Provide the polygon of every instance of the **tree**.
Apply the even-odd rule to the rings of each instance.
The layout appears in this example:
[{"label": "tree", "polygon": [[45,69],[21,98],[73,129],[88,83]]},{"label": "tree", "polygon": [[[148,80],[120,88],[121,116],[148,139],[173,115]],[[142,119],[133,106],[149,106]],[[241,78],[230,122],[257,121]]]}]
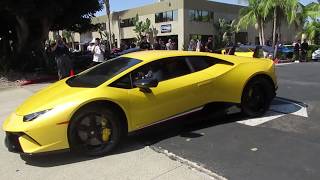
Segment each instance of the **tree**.
[{"label": "tree", "polygon": [[221,18],[223,19],[219,19],[218,22],[214,23],[214,28],[216,33],[215,34],[214,41],[215,39],[215,44],[216,48],[221,48],[225,46],[227,44],[231,43],[231,38],[234,33],[239,30],[235,24],[236,21],[234,20],[230,22],[227,22],[225,19]]},{"label": "tree", "polygon": [[240,10],[240,17],[239,21],[237,25],[238,28],[243,28],[247,29],[249,25],[255,25],[257,28],[259,36],[259,39],[260,45],[265,45],[264,27],[266,19],[265,18],[262,10],[263,6],[262,4],[263,0],[248,0],[248,7],[244,8]]},{"label": "tree", "polygon": [[319,43],[320,29],[320,19],[319,21],[320,13],[320,3],[318,0],[318,3],[314,2],[309,4],[304,7],[303,8],[303,12],[301,15],[301,16],[303,20],[300,24],[304,26],[302,33],[304,33],[311,42]]},{"label": "tree", "polygon": [[139,21],[139,18],[138,13],[134,19],[134,23],[135,27],[133,30],[136,34],[137,32],[137,41],[140,42],[143,38],[143,37],[147,35],[147,33],[149,33],[153,30],[150,27],[151,23],[149,19],[147,18],[145,22],[143,21]]},{"label": "tree", "polygon": [[74,45],[74,32],[73,31],[63,30],[62,33],[62,37],[66,38],[67,42],[72,44],[72,48],[74,49],[75,48]]},{"label": "tree", "polygon": [[[15,63],[15,67],[22,66],[28,66],[31,71],[35,65],[31,61],[38,61],[38,64],[43,62],[44,54],[44,42],[48,37],[49,30],[60,30],[64,29],[78,32],[82,32],[92,28],[91,19],[98,10],[101,10],[101,4],[100,0],[88,0],[84,1],[70,0],[59,1],[51,0],[20,0],[16,1],[8,0],[2,0],[0,3],[0,14],[4,14],[0,20],[2,25],[0,29],[5,31],[8,30],[8,25],[11,32],[15,38],[12,39],[15,51],[14,54],[14,59],[20,63]],[[12,20],[9,22],[5,20],[10,19]]]},{"label": "tree", "polygon": [[111,25],[110,16],[110,5],[109,0],[104,0],[105,7],[106,9],[106,13],[108,21],[108,30],[109,34],[108,32],[109,36],[108,37],[109,47],[110,53],[112,48],[112,42],[113,44],[112,39]]},{"label": "tree", "polygon": [[263,18],[266,18],[272,14],[273,26],[272,38],[273,37],[272,43],[272,47],[274,48],[277,42],[277,38],[276,33],[278,29],[278,35],[280,35],[281,17],[285,17],[288,24],[292,24],[297,16],[297,8],[298,8],[300,4],[299,4],[298,0],[264,0],[262,3]]}]

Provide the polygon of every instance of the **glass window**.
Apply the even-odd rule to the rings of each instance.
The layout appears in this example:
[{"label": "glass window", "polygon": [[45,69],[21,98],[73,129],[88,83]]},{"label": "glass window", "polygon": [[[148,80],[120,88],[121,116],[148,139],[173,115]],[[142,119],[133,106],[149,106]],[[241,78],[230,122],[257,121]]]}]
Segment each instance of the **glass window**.
[{"label": "glass window", "polygon": [[211,12],[203,10],[189,10],[189,18],[191,21],[204,22],[208,22],[213,21],[213,12]]},{"label": "glass window", "polygon": [[70,86],[73,87],[97,87],[103,83],[124,71],[133,66],[141,62],[141,60],[139,60],[131,58],[122,57],[118,57],[107,61],[95,67],[68,79],[66,83]]},{"label": "glass window", "polygon": [[166,21],[173,21],[173,11],[167,11],[166,14],[167,14],[167,18]]},{"label": "glass window", "polygon": [[195,17],[196,22],[197,21],[201,21],[202,18],[201,15],[202,17],[201,13],[202,14],[200,10],[196,10]]},{"label": "glass window", "polygon": [[216,64],[217,60],[213,58],[205,56],[189,56],[191,57],[186,57],[187,63],[190,63],[192,67],[194,72],[200,71],[209,67],[214,66],[212,65]]},{"label": "glass window", "polygon": [[189,10],[189,19],[192,21],[196,20],[195,19],[195,10]]},{"label": "glass window", "polygon": [[122,77],[116,81],[109,85],[112,87],[127,89],[131,89],[132,87],[130,74],[125,75],[124,77]]},{"label": "glass window", "polygon": [[185,57],[171,57],[173,58],[168,58],[155,61],[143,66],[132,72],[131,76],[132,76],[133,83],[134,82],[140,79],[151,78],[157,79],[159,82],[175,78],[186,75],[191,73],[191,70],[187,64],[185,60]]},{"label": "glass window", "polygon": [[121,28],[134,26],[134,18],[130,18],[128,19],[122,19],[120,22],[120,26]]},{"label": "glass window", "polygon": [[178,11],[176,10],[174,11],[173,12],[173,21],[177,21],[178,19]]},{"label": "glass window", "polygon": [[178,16],[177,10],[173,10],[175,11],[169,11],[157,13],[155,15],[155,22],[158,23],[171,21],[175,21],[177,20],[177,16]]},{"label": "glass window", "polygon": [[202,21],[205,22],[209,22],[210,18],[209,16],[209,12],[207,11],[202,11]]}]

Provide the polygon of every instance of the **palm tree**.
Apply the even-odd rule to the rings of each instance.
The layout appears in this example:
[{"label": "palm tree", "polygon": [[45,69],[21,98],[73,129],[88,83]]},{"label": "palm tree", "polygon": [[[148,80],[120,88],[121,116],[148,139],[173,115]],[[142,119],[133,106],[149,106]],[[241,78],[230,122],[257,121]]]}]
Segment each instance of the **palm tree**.
[{"label": "palm tree", "polygon": [[272,16],[273,24],[273,29],[272,38],[273,36],[272,47],[274,48],[277,41],[276,36],[276,30],[280,31],[281,19],[281,17],[284,17],[289,24],[292,24],[297,16],[297,8],[299,7],[300,3],[296,0],[263,0],[262,5],[263,17],[266,18],[271,15]]},{"label": "palm tree", "polygon": [[229,22],[222,18],[223,19],[219,19],[218,22],[214,23],[214,27],[216,34],[215,32],[215,37],[214,37],[216,48],[221,48],[226,44],[230,43],[232,35],[239,30],[235,24],[236,21],[234,20],[230,22]]},{"label": "palm tree", "polygon": [[240,10],[240,17],[239,21],[237,25],[238,28],[247,28],[249,27],[247,26],[254,25],[257,27],[259,35],[259,39],[260,45],[265,45],[264,27],[265,23],[265,19],[262,9],[263,8],[262,5],[264,0],[248,0],[248,7],[244,8]]},{"label": "palm tree", "polygon": [[150,28],[151,22],[148,18],[147,18],[145,22],[141,21],[139,21],[139,18],[138,13],[134,19],[134,26],[135,26],[133,30],[136,34],[137,32],[137,40],[139,44],[145,35],[146,36],[148,33],[152,32],[152,29]]},{"label": "palm tree", "polygon": [[301,24],[304,25],[303,32],[311,42],[315,39],[316,36],[320,34],[320,19],[319,21],[320,13],[320,1],[317,2],[319,3],[313,2],[309,4],[303,8],[302,18],[303,20]]},{"label": "palm tree", "polygon": [[111,43],[112,39],[111,27],[110,16],[110,5],[109,0],[104,0],[105,7],[106,9],[106,13],[108,21],[108,29],[109,33],[108,33],[109,35],[108,37],[109,47],[110,52],[112,48],[112,41]]}]

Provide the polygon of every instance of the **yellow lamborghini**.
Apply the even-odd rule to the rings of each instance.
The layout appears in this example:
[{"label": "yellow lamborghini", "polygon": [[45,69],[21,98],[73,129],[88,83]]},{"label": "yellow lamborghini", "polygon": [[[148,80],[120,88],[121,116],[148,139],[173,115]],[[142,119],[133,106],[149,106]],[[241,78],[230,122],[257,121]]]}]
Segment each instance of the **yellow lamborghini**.
[{"label": "yellow lamborghini", "polygon": [[257,59],[208,53],[180,51],[142,51],[121,56],[107,61],[72,77],[61,80],[36,93],[28,99],[9,116],[3,124],[3,128],[6,133],[5,142],[9,151],[21,153],[32,154],[68,149],[75,152],[90,155],[100,155],[108,153],[115,148],[127,133],[182,115],[202,109],[210,103],[220,102],[238,104],[244,113],[253,117],[263,115],[268,109],[271,101],[274,97],[277,85],[273,61],[266,59]]}]

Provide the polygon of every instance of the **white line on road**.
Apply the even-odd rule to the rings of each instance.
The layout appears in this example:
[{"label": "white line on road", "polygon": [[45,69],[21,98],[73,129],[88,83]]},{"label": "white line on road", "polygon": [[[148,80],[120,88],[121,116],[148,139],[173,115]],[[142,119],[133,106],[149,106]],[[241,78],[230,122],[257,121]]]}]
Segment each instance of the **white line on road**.
[{"label": "white line on road", "polygon": [[271,105],[270,109],[263,117],[259,118],[253,118],[245,120],[240,121],[236,121],[239,123],[250,126],[257,126],[259,125],[275,119],[279,118],[288,114],[299,116],[307,118],[308,116],[307,110],[307,106],[296,103],[292,101],[277,98],[277,101],[283,102],[281,104]]}]

